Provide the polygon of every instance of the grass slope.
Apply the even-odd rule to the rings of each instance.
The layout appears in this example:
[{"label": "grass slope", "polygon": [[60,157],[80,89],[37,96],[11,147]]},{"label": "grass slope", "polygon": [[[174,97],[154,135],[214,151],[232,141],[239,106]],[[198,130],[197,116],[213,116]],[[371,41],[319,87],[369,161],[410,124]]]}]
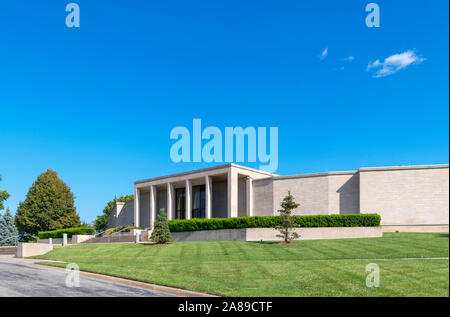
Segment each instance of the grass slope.
[{"label": "grass slope", "polygon": [[[448,259],[438,260],[402,260],[401,258],[449,257],[449,245],[448,234],[430,233],[385,233],[382,238],[302,241],[295,245],[284,246],[263,242],[186,242],[163,246],[148,246],[140,244],[87,244],[55,249],[51,252],[36,258],[57,260],[77,263],[81,270],[105,274],[225,296],[449,296],[449,270]],[[367,274],[365,268],[368,263],[377,263],[380,268],[380,288],[367,288],[365,282]]]}]

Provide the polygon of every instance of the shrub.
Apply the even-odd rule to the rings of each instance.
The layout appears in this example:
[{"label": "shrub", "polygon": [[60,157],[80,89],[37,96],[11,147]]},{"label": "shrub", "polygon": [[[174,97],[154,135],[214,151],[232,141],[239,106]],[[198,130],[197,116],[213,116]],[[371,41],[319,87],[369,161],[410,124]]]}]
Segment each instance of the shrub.
[{"label": "shrub", "polygon": [[57,238],[61,238],[63,237],[63,233],[67,233],[68,238],[72,237],[74,235],[84,235],[86,234],[91,235],[95,232],[93,228],[83,227],[78,227],[80,228],[76,228],[60,229],[51,231],[39,232],[38,235],[39,239]]},{"label": "shrub", "polygon": [[[197,218],[186,220],[172,220],[168,221],[169,228],[171,232],[193,231],[206,230],[230,229],[249,228],[273,228],[282,225],[283,219],[279,216],[254,216],[251,217],[217,218],[211,219]],[[324,215],[302,216],[294,216],[296,224],[300,227],[367,227],[380,225],[381,217],[377,214],[350,214],[346,215]]]},{"label": "shrub", "polygon": [[172,238],[168,225],[167,217],[165,212],[164,209],[161,209],[155,222],[153,231],[152,232],[151,237],[150,239],[156,243],[160,244],[164,244],[172,242]]},{"label": "shrub", "polygon": [[296,232],[292,230],[298,226],[295,215],[292,215],[292,211],[297,208],[298,208],[300,204],[296,203],[294,198],[288,190],[288,195],[284,198],[280,205],[281,209],[278,211],[282,220],[282,225],[275,227],[280,233],[277,237],[283,238],[285,243],[290,243],[291,240],[297,239],[301,236]]}]

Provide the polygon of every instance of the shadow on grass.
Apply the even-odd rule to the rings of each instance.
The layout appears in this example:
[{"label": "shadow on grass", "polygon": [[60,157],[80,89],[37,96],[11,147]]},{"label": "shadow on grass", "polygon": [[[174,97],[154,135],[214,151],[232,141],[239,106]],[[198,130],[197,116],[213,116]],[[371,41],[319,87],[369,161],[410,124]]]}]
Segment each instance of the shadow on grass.
[{"label": "shadow on grass", "polygon": [[284,244],[283,241],[279,240],[274,240],[276,241],[245,241],[248,243],[260,244],[265,245],[303,245],[302,241],[292,241],[288,244]]},{"label": "shadow on grass", "polygon": [[162,244],[162,243],[147,242],[145,243],[140,243],[140,245],[145,246],[167,246],[175,244],[173,242],[171,243]]}]

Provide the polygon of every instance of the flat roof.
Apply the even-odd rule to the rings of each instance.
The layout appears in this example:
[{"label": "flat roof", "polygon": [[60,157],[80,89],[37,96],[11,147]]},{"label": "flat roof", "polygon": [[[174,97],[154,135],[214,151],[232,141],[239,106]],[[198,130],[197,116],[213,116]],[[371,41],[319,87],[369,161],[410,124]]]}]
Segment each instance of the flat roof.
[{"label": "flat roof", "polygon": [[450,164],[437,164],[433,165],[418,165],[402,166],[404,165],[396,166],[376,167],[367,167],[359,168],[358,171],[363,171],[361,172],[369,171],[398,170],[405,170],[426,169],[433,169],[448,168]]},{"label": "flat roof", "polygon": [[166,178],[177,177],[188,175],[205,172],[214,170],[219,169],[235,167],[237,168],[244,169],[254,172],[266,175],[270,177],[277,175],[275,174],[271,174],[271,173],[243,166],[232,163],[227,163],[229,164],[225,164],[206,168],[188,171],[186,172],[177,173],[164,176],[157,177],[136,181],[135,180],[134,184],[138,184],[143,183],[154,181]]},{"label": "flat roof", "polygon": [[[347,171],[325,172],[291,175],[286,175],[282,176],[251,168],[239,165],[232,163],[228,163],[230,164],[225,164],[211,167],[184,172],[142,180],[133,182],[136,184],[144,183],[162,179],[167,178],[176,177],[210,171],[213,170],[234,167],[244,169],[258,173],[266,175],[274,179],[282,179],[299,178],[316,177],[332,175],[346,175],[355,174],[359,172],[393,170],[404,170],[427,169],[431,169],[448,168],[449,164],[422,165],[402,166],[369,167],[362,167],[357,170],[353,171]],[[260,179],[256,179],[253,181],[263,180],[267,180],[267,178]]]},{"label": "flat roof", "polygon": [[321,172],[317,173],[301,174],[291,175],[279,176],[275,176],[272,178],[276,180],[281,179],[302,178],[315,177],[325,176],[334,175],[349,175],[357,173],[359,171],[340,171],[338,172]]},{"label": "flat roof", "polygon": [[[381,171],[404,170],[432,169],[437,169],[448,168],[450,164],[436,164],[434,165],[423,165],[401,166],[396,166],[374,167],[364,167],[354,171],[346,171],[324,172],[314,173],[291,175],[275,176],[271,177],[275,180],[288,179],[301,178],[316,177],[338,175],[348,175],[355,174],[359,172]],[[253,181],[262,181],[265,179],[256,179]]]}]

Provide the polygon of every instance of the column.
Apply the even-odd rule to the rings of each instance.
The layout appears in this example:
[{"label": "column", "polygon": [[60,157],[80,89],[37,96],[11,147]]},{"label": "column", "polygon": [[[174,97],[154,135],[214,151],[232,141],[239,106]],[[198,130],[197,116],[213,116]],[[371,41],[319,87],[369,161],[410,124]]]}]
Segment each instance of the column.
[{"label": "column", "polygon": [[185,191],[185,219],[191,219],[192,213],[192,184],[190,180],[188,179],[186,180]]},{"label": "column", "polygon": [[139,206],[139,199],[140,191],[139,189],[135,187],[134,198],[134,226],[139,227],[139,213],[140,215]]},{"label": "column", "polygon": [[205,176],[205,208],[206,218],[208,219],[212,218],[212,177],[208,176]]},{"label": "column", "polygon": [[167,208],[166,207],[167,218],[168,220],[172,220],[174,218],[173,215],[174,214],[173,209],[173,184],[169,183],[167,183],[167,200],[166,204]]},{"label": "column", "polygon": [[153,228],[154,223],[156,219],[156,203],[157,205],[156,196],[156,188],[154,185],[150,185],[150,224],[150,228]]},{"label": "column", "polygon": [[253,189],[252,178],[249,176],[247,176],[246,179],[246,206],[247,216],[253,216]]},{"label": "column", "polygon": [[229,169],[227,180],[227,191],[228,205],[227,203],[228,211],[228,217],[237,217],[238,215],[238,174],[231,168]]}]

